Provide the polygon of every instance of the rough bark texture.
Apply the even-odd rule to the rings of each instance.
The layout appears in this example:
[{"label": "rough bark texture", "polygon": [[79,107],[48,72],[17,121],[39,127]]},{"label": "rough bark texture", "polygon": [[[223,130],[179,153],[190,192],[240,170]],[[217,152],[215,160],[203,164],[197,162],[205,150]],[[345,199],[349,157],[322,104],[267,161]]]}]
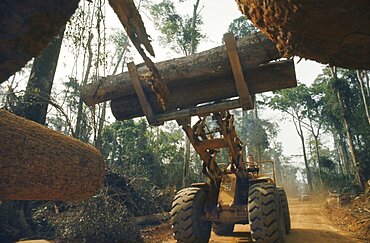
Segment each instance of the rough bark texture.
[{"label": "rough bark texture", "polygon": [[272,40],[276,43],[277,48],[282,52],[285,57],[289,57],[297,55],[303,58],[312,59],[325,64],[329,63],[334,66],[355,69],[368,69],[370,66],[370,5],[368,0],[328,0],[324,1],[314,0],[291,0],[287,1],[275,0],[236,0],[240,10],[245,15],[264,33]]},{"label": "rough bark texture", "polygon": [[85,199],[90,196],[101,186],[104,173],[104,164],[102,156],[95,148],[80,141],[59,133],[33,122],[14,115],[4,110],[0,110],[0,152],[1,156],[0,163],[0,200],[64,200],[68,201]]},{"label": "rough bark texture", "polygon": [[[235,82],[231,73],[227,76],[213,78],[196,82],[180,84],[168,83],[168,87],[171,92],[166,105],[167,111],[173,111],[179,108],[189,108],[202,103],[214,101],[219,101],[224,99],[238,96],[235,86]],[[296,80],[293,61],[286,61],[272,64],[251,70],[244,70],[246,80],[251,94],[261,93],[268,91],[294,87],[296,86]],[[144,115],[139,100],[135,94],[120,98],[111,101],[111,108],[114,116],[119,120],[129,119]],[[154,105],[155,98],[150,90],[146,95],[150,103]],[[155,106],[151,106],[156,113],[160,113],[162,111]]]},{"label": "rough bark texture", "polygon": [[49,103],[52,86],[57,65],[65,28],[62,28],[58,36],[55,37],[50,43],[42,52],[39,56],[34,59],[25,94],[23,98],[24,103],[18,105],[20,110],[17,114],[22,116],[28,119],[44,125],[46,121],[46,116]]},{"label": "rough bark texture", "polygon": [[[186,86],[192,83],[232,75],[232,73],[226,50],[224,46],[220,46],[209,50],[185,57],[160,62],[155,64],[167,85],[182,85]],[[113,76],[103,78],[98,82],[91,83],[82,88],[82,96],[84,101],[87,105],[91,105],[118,98],[135,94],[134,88],[127,72]],[[242,65],[246,70],[255,68],[272,60],[280,58],[280,55],[272,42],[262,34],[258,34],[251,37],[243,38],[237,41],[238,51]],[[138,73],[144,77],[148,73],[148,69],[142,64],[138,64]],[[150,84],[144,83],[144,88],[148,89]],[[174,97],[170,90],[170,97]]]},{"label": "rough bark texture", "polygon": [[29,1],[25,0],[4,0],[0,2],[0,83],[4,81],[10,76],[20,69],[33,57],[37,56],[59,32],[74,12],[78,5],[79,0],[48,0],[50,1],[38,0]]},{"label": "rough bark texture", "polygon": [[[192,107],[198,104],[206,102],[215,101],[238,96],[236,91],[235,83],[227,54],[224,45],[216,48],[190,56],[166,61],[158,63],[156,65],[168,88],[170,94],[166,104],[166,111],[173,111],[179,108],[185,108]],[[247,81],[251,94],[296,86],[296,82],[293,61],[288,61],[279,62],[267,65],[261,65],[280,57],[278,52],[273,43],[261,34],[256,35],[238,40],[238,52],[246,81]],[[135,117],[142,116],[143,112],[128,73],[127,72],[114,76],[104,78],[97,82],[87,85],[82,88],[82,96],[86,104],[90,105],[109,100],[112,100],[111,105],[113,113],[117,119],[129,119]],[[151,104],[156,104],[156,99],[148,83],[142,82],[144,90],[148,99]],[[137,70],[141,76],[145,76],[148,71],[146,67],[140,66]],[[161,108],[157,105],[153,105],[154,111],[158,113],[162,112]]]}]

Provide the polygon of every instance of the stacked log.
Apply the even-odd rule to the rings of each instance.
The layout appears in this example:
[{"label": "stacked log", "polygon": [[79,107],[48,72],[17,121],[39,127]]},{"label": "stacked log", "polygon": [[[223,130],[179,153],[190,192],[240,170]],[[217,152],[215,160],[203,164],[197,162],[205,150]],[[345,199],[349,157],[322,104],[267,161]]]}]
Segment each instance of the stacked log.
[{"label": "stacked log", "polygon": [[[219,101],[238,96],[234,80],[232,75],[211,79],[207,79],[201,82],[194,82],[189,84],[177,85],[169,84],[170,95],[169,96],[166,108],[171,111],[193,107],[194,105],[214,101]],[[283,61],[247,71],[246,79],[249,81],[248,86],[251,93],[254,94],[274,90],[293,87],[296,85],[296,81],[294,73],[294,63],[291,61]],[[139,100],[136,95],[132,95],[110,101],[113,115],[119,120],[131,119],[132,118],[144,115]],[[152,94],[152,92],[147,92],[146,95],[152,105],[155,101],[155,98]],[[155,108],[155,112],[161,113],[161,110]]]},{"label": "stacked log", "polygon": [[[238,96],[228,56],[224,46],[220,46],[210,50],[189,56],[165,61],[155,64],[160,74],[167,86],[169,91],[168,99],[165,105],[166,111],[172,111],[196,106],[197,104],[222,100],[229,98]],[[238,52],[245,78],[251,94],[292,87],[296,86],[296,81],[293,62],[288,60],[270,63],[269,62],[280,58],[280,54],[272,42],[260,33],[237,40]],[[91,105],[101,102],[111,100],[112,111],[116,118],[120,120],[128,119],[144,115],[142,110],[128,73],[126,72],[118,75],[104,78],[97,82],[86,85],[82,89],[82,96],[84,101],[87,105]],[[143,80],[142,85],[147,98],[152,105],[154,112],[159,113],[163,112],[156,103],[156,98],[148,83]],[[148,72],[147,68],[142,65],[138,65],[138,74],[144,77]]]},{"label": "stacked log", "polygon": [[54,200],[73,201],[86,199],[98,190],[102,185],[104,173],[104,162],[101,153],[95,148],[76,139],[61,134],[37,123],[25,119],[12,114],[4,110],[0,110],[0,152],[1,156],[0,163],[0,201],[5,200]]}]

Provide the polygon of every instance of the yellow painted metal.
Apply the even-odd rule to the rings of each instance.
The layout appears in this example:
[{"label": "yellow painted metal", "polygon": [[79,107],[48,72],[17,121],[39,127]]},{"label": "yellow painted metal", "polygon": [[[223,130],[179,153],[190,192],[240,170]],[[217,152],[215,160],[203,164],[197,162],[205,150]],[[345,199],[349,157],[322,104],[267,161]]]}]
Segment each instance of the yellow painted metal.
[{"label": "yellow painted metal", "polygon": [[218,204],[220,209],[229,209],[233,206],[235,197],[236,185],[236,175],[234,174],[228,173],[223,175],[222,175],[218,200]]}]

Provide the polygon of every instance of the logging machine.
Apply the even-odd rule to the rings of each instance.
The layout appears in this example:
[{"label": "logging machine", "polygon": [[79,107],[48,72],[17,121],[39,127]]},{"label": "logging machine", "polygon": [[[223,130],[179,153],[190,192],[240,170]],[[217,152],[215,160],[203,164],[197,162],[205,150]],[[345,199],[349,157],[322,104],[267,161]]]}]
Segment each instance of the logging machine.
[{"label": "logging machine", "polygon": [[[256,242],[284,242],[286,234],[290,233],[290,219],[287,199],[284,189],[276,186],[274,166],[273,161],[254,162],[253,157],[248,155],[247,161],[243,159],[242,144],[236,133],[234,125],[234,117],[227,111],[212,113],[204,116],[200,116],[198,121],[191,127],[185,120],[177,120],[182,126],[195,150],[200,156],[203,162],[203,172],[209,180],[205,183],[194,183],[191,187],[180,190],[173,201],[171,213],[174,237],[179,242],[209,242],[211,227],[216,235],[228,235],[232,233],[235,224],[250,224],[252,240]],[[229,162],[220,164],[217,159],[221,149],[228,149]]]},{"label": "logging machine", "polygon": [[[252,51],[258,48],[264,52],[263,56],[266,62],[273,60],[268,53],[278,53],[265,48],[275,48],[271,45],[264,45],[259,34],[237,42],[232,34],[228,33],[224,35],[225,46],[214,50],[210,54],[219,53],[217,57],[225,57],[230,65],[234,83],[212,82],[208,80],[221,80],[225,76],[204,78],[202,82],[210,82],[209,88],[218,91],[225,92],[226,84],[234,95],[225,97],[221,95],[216,97],[207,97],[212,93],[196,88],[197,82],[193,82],[193,86],[183,85],[181,90],[174,90],[174,85],[168,85],[169,95],[173,95],[186,89],[190,90],[188,99],[182,99],[176,100],[176,96],[172,97],[166,111],[158,112],[158,108],[153,101],[153,91],[148,88],[134,63],[128,63],[128,72],[119,76],[123,79],[129,77],[132,83],[131,88],[112,98],[112,110],[117,119],[129,119],[144,114],[151,125],[161,125],[164,121],[175,120],[182,127],[194,148],[201,158],[203,165],[203,172],[208,178],[207,182],[193,184],[188,188],[184,188],[177,193],[172,204],[171,216],[174,238],[179,242],[208,242],[210,237],[211,229],[218,235],[226,235],[232,233],[235,224],[251,224],[251,237],[254,242],[284,242],[286,234],[290,232],[290,219],[287,199],[284,189],[276,186],[274,171],[274,165],[273,161],[254,162],[252,156],[248,156],[247,160],[243,157],[242,144],[236,133],[234,125],[234,116],[228,111],[236,108],[253,109],[255,93],[297,86],[294,71],[294,64],[288,59],[289,67],[283,66],[281,62],[268,63],[263,65],[256,65],[248,76],[249,82],[245,81],[242,65],[237,51],[239,43],[246,43],[244,48]],[[92,104],[95,97],[115,94],[114,82],[106,82],[92,85],[84,91],[86,97],[92,97],[88,101]],[[271,73],[265,73],[273,82],[265,83],[258,81],[258,75],[271,68],[275,70],[286,70],[278,75]],[[222,150],[227,150],[228,161],[218,161]],[[214,70],[208,71],[209,75],[227,69],[215,64]],[[199,120],[191,126],[191,116],[198,116]],[[171,78],[163,72],[167,84],[171,84]],[[181,65],[192,65],[191,62],[181,61]],[[212,57],[201,59],[207,62],[212,62]],[[123,101],[116,101],[127,99],[131,101],[129,106]],[[226,49],[227,55],[219,54]],[[128,95],[131,90],[135,91],[134,95]],[[168,64],[164,63],[157,65],[162,67]],[[196,68],[183,68],[187,70],[195,70]],[[128,87],[128,82],[120,81]],[[243,63],[248,63],[244,56]],[[100,90],[104,85],[105,89]],[[286,82],[282,81],[286,77]]]}]

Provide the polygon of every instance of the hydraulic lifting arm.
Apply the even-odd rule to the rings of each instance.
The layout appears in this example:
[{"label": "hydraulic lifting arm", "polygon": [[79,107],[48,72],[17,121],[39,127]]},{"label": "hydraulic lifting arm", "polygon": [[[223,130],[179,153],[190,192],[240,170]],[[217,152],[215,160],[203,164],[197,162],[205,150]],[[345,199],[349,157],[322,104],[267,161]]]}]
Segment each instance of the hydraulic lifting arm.
[{"label": "hydraulic lifting arm", "polygon": [[[234,116],[227,111],[222,111],[213,113],[212,115],[199,117],[199,120],[192,126],[182,120],[177,120],[178,124],[181,125],[183,129],[186,133],[195,150],[200,156],[203,161],[203,173],[210,179],[216,181],[221,178],[222,173],[217,164],[216,159],[219,149],[226,148],[231,162],[230,167],[231,171],[246,174],[246,168],[243,157],[242,150],[242,143],[236,133],[234,124]],[[208,118],[211,118],[215,121],[217,126],[210,129],[206,122]]]}]

